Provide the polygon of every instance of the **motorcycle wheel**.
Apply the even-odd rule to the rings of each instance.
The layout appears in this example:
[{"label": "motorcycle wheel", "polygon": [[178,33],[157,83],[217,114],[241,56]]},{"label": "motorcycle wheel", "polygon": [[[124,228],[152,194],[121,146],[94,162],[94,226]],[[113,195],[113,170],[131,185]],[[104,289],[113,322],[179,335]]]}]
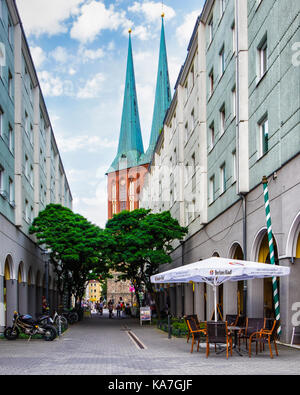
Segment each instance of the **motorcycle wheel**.
[{"label": "motorcycle wheel", "polygon": [[49,341],[53,341],[57,336],[57,332],[55,327],[51,325],[47,325],[44,327],[45,333],[43,336],[44,340]]},{"label": "motorcycle wheel", "polygon": [[4,335],[7,340],[15,340],[17,339],[19,335],[19,331],[18,328],[13,329],[13,327],[7,327],[4,332]]}]

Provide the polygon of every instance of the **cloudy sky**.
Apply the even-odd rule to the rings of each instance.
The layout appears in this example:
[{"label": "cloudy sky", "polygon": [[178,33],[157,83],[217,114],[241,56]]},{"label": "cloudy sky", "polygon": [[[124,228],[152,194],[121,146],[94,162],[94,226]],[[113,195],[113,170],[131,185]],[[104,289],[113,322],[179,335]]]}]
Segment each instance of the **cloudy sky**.
[{"label": "cloudy sky", "polygon": [[[132,27],[132,41],[139,110],[145,151],[148,147],[154,101],[161,22],[162,1],[152,0],[17,0],[17,4],[34,61],[64,166],[73,196],[73,209],[101,227],[105,226],[107,215],[106,171],[115,157],[120,129],[128,40],[128,29]],[[164,0],[166,38],[171,86],[173,90],[181,66],[185,60],[187,47],[197,17],[200,13],[205,0]]]}]

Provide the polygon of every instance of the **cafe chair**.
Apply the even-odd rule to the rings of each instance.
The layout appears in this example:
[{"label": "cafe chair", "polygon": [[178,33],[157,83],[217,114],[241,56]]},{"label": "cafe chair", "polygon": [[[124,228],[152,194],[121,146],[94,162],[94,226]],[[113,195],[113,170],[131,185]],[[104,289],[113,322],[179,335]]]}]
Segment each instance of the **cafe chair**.
[{"label": "cafe chair", "polygon": [[227,314],[225,320],[226,321],[228,326],[237,326],[238,316],[237,314]]},{"label": "cafe chair", "polygon": [[254,336],[251,337],[252,334],[256,334],[261,331],[264,327],[265,322],[263,318],[248,318],[247,316],[246,321],[246,325],[245,330],[239,332],[238,336],[239,340],[239,350],[240,348],[240,340],[242,339],[246,341],[246,349],[248,349],[248,340],[250,343],[255,340]]},{"label": "cafe chair", "polygon": [[227,322],[225,321],[208,321],[206,324],[206,357],[208,357],[210,352],[209,347],[210,344],[215,344],[215,352],[216,350],[216,345],[219,344],[226,344],[226,354],[228,360],[229,350],[229,346],[230,348],[230,353],[232,356],[232,338],[230,333],[227,327]]},{"label": "cafe chair", "polygon": [[198,318],[196,314],[192,315],[186,315],[183,317],[185,322],[188,329],[187,340],[187,344],[189,341],[190,336],[191,336],[189,327],[187,323],[187,320],[191,320],[191,319],[195,321],[197,326],[199,327],[196,329],[201,329],[200,326],[200,322],[199,324]]},{"label": "cafe chair", "polygon": [[257,355],[258,344],[259,342],[260,350],[261,352],[262,350],[262,345],[264,350],[264,344],[268,343],[270,352],[270,357],[273,358],[272,348],[271,346],[271,342],[275,343],[274,344],[275,351],[277,356],[279,355],[278,352],[276,341],[277,337],[277,332],[278,324],[276,320],[274,319],[265,319],[264,326],[264,328],[259,331],[255,333],[252,333],[249,340],[249,357],[251,357],[251,346],[252,342],[256,342],[256,353]]},{"label": "cafe chair", "polygon": [[193,347],[195,342],[198,340],[197,349],[198,352],[199,350],[199,345],[201,338],[203,338],[206,334],[206,329],[204,328],[200,329],[200,325],[199,321],[197,325],[196,321],[192,318],[186,318],[187,325],[189,330],[189,333],[192,338],[191,353],[193,352]]}]

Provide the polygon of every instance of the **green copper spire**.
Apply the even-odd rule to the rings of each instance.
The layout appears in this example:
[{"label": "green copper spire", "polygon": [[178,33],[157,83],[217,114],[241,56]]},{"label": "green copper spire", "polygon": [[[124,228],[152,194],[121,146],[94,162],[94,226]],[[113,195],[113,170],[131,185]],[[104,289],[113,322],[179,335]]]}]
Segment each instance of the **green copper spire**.
[{"label": "green copper spire", "polygon": [[124,96],[122,118],[117,155],[107,173],[119,170],[119,168],[130,168],[138,165],[140,155],[144,153],[139,116],[136,90],[134,69],[132,52],[131,35],[131,30],[129,30],[129,40],[127,64],[126,79]]},{"label": "green copper spire", "polygon": [[162,23],[160,43],[160,47],[157,77],[155,99],[151,132],[149,145],[148,149],[146,153],[141,159],[144,164],[151,161],[152,156],[160,131],[162,128],[164,119],[167,111],[171,102],[171,94],[169,77],[167,55],[166,45],[165,41],[164,20],[164,14],[162,14]]}]

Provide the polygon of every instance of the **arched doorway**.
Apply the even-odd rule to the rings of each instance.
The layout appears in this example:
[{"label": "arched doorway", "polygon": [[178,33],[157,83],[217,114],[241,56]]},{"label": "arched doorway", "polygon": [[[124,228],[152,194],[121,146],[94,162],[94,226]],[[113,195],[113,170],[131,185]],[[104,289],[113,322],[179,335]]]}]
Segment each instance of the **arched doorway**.
[{"label": "arched doorway", "polygon": [[10,255],[9,254],[6,258],[5,262],[4,271],[4,283],[3,287],[4,297],[4,325],[7,326],[9,322],[10,318],[10,310],[12,310],[14,302],[10,296],[12,287],[9,283],[11,282],[12,278],[13,263],[12,259]]},{"label": "arched doorway", "polygon": [[[264,317],[269,318],[275,318],[275,312],[273,298],[273,291],[272,278],[266,278],[263,280],[264,294]],[[268,235],[266,231],[265,232],[261,242],[258,254],[258,262],[270,264],[270,253],[269,248]],[[273,238],[275,264],[279,264],[278,257],[278,253],[276,241],[274,237]],[[278,293],[280,288],[279,285],[279,279],[277,279],[278,285]]]},{"label": "arched doorway", "polygon": [[[244,310],[244,281],[238,281],[237,286],[237,312],[240,316]],[[244,256],[243,251],[241,247],[238,243],[236,243],[232,246],[231,250],[231,254],[232,259],[244,260]]]}]

